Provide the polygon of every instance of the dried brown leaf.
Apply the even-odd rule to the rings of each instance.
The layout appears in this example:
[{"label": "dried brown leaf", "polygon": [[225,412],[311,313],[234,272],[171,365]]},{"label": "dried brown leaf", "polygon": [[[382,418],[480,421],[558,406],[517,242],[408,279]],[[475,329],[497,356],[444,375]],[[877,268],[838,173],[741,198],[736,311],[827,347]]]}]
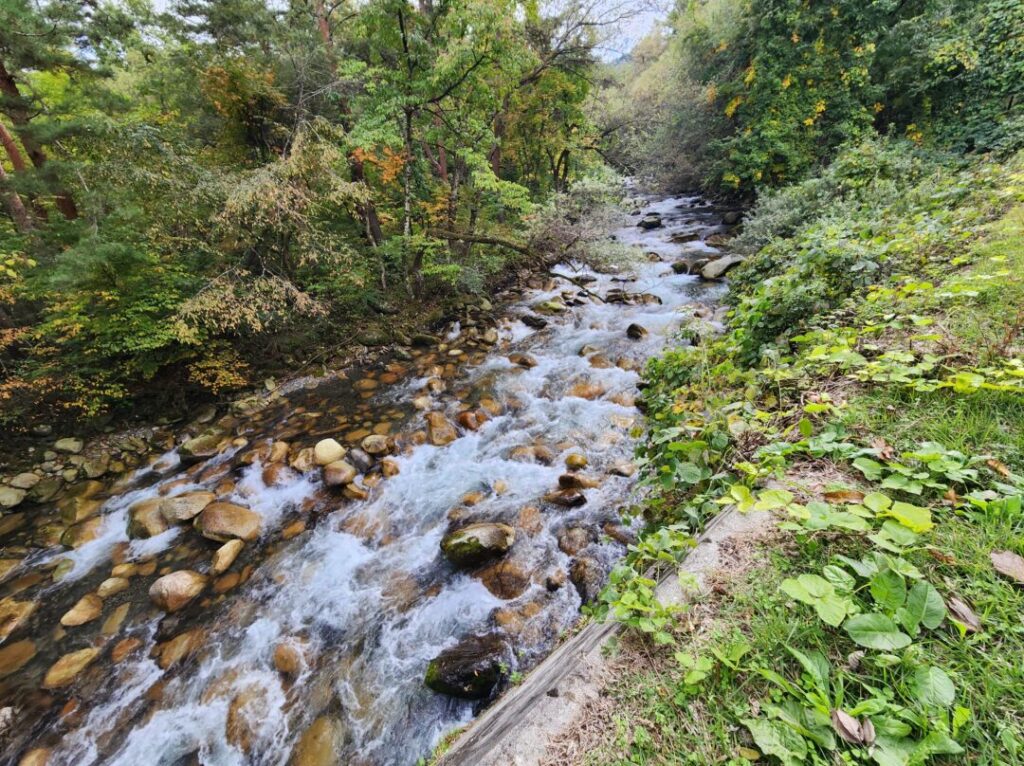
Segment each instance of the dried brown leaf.
[{"label": "dried brown leaf", "polygon": [[861,730],[863,743],[868,746],[873,745],[876,739],[876,732],[872,722],[866,715],[861,721]]},{"label": "dried brown leaf", "polygon": [[1017,554],[1009,551],[997,551],[990,554],[990,559],[992,564],[996,571],[1005,576],[1014,580],[1020,584],[1024,584],[1024,558]]},{"label": "dried brown leaf", "polygon": [[980,620],[970,607],[965,602],[954,596],[947,601],[947,607],[953,618],[965,626],[966,630],[971,633],[977,633],[981,631],[982,626]]},{"label": "dried brown leaf", "polygon": [[831,714],[831,720],[833,728],[840,737],[847,742],[853,744],[858,745],[864,743],[864,738],[861,724],[852,716],[840,709],[834,709]]},{"label": "dried brown leaf", "polygon": [[1006,465],[1000,461],[993,459],[986,460],[986,465],[991,469],[1004,477],[1008,478],[1012,476],[1012,473]]},{"label": "dried brown leaf", "polygon": [[871,445],[877,452],[879,457],[886,460],[890,460],[896,457],[896,451],[888,444],[884,438],[879,437],[872,440]]},{"label": "dried brown leaf", "polygon": [[862,502],[865,496],[863,492],[849,489],[843,489],[824,493],[824,498],[832,503],[848,503],[853,504]]}]

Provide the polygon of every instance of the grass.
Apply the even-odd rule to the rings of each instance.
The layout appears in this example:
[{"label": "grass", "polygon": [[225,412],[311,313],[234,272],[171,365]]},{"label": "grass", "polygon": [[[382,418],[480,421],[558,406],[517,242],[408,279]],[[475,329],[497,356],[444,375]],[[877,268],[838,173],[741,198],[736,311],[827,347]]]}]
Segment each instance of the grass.
[{"label": "grass", "polygon": [[[708,600],[675,624],[672,643],[658,647],[639,634],[623,642],[609,703],[597,708],[580,747],[589,766],[677,764],[835,764],[1012,766],[1024,761],[1024,587],[995,571],[989,555],[996,550],[1024,554],[1024,513],[1019,506],[963,502],[971,491],[989,500],[1024,495],[1024,408],[1024,395],[990,390],[921,392],[898,382],[844,385],[841,407],[803,417],[801,431],[820,434],[828,423],[839,424],[858,446],[876,445],[874,458],[888,466],[900,460],[895,454],[931,441],[975,459],[976,479],[947,478],[921,492],[887,489],[891,499],[915,505],[935,523],[896,545],[878,541],[886,511],[869,521],[873,534],[792,521],[755,555],[747,568],[717,584]],[[844,319],[853,329],[897,316],[893,331],[871,336],[869,342],[905,350],[920,316],[930,318],[945,367],[973,372],[1024,355],[1024,204],[1007,211],[949,268],[939,270],[935,289],[857,308]],[[850,567],[839,555],[866,562],[878,553],[890,556],[880,570],[910,586],[927,583],[944,603],[965,602],[982,623],[980,632],[967,631],[948,615],[939,625],[913,628],[906,647],[869,647],[853,635],[847,615],[830,626],[814,610],[828,598],[795,599],[792,583],[797,576],[827,574],[830,566]],[[742,384],[741,401],[730,407],[730,431],[742,420],[744,439],[785,444],[802,438],[793,430],[811,390],[828,390],[836,372],[809,365],[797,391],[757,383],[755,374],[737,378],[733,364],[703,365],[691,355],[696,371],[686,372],[685,358],[652,367],[660,393],[676,387],[677,409],[697,423],[700,410],[683,403],[707,401]],[[787,486],[803,505],[784,507],[782,518],[825,498],[821,477],[846,476],[845,486],[872,493],[881,490],[881,476],[870,482],[843,457],[818,459],[821,470],[815,478],[814,462],[775,461],[774,486]],[[886,592],[884,578],[859,574],[838,593],[860,615],[889,616],[897,630],[904,624],[896,605],[910,603]],[[854,725],[869,719],[890,728],[868,742],[822,744],[821,733],[843,735],[834,712],[856,710]],[[757,453],[740,450],[733,457],[757,492]],[[754,736],[756,724],[768,721],[801,742]],[[954,699],[936,703],[933,673],[952,681]],[[816,663],[805,661],[817,651],[830,676],[823,693]],[[896,720],[909,724],[899,743],[890,726]],[[853,507],[839,500],[821,504],[831,513]],[[747,647],[739,661],[727,661],[731,647]],[[779,709],[803,711],[788,724]],[[900,330],[900,316],[916,318],[910,329]]]}]

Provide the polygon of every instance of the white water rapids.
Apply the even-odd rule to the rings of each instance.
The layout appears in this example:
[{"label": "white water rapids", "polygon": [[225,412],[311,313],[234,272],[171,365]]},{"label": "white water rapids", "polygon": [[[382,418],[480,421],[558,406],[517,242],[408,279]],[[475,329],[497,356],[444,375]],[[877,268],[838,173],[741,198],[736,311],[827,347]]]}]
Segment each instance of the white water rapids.
[{"label": "white water rapids", "polygon": [[[616,523],[636,479],[610,474],[611,467],[632,457],[639,414],[631,404],[643,362],[659,353],[693,305],[714,303],[723,288],[671,270],[672,261],[716,252],[702,243],[672,244],[672,235],[716,232],[721,216],[691,197],[646,199],[643,213],[660,212],[665,226],[645,232],[632,219],[615,236],[645,253],[620,274],[599,274],[563,265],[554,270],[583,280],[586,290],[560,279],[552,290],[528,290],[508,309],[497,344],[479,365],[464,365],[445,391],[431,394],[430,409],[445,411],[454,422],[462,393],[491,397],[503,412],[444,447],[422,444],[395,456],[400,473],[374,487],[366,501],[337,500],[302,534],[280,541],[281,525],[306,505],[324,501],[319,472],[301,475],[272,488],[263,484],[261,463],[237,469],[228,500],[245,505],[263,516],[263,536],[276,539],[253,564],[252,576],[181,623],[154,613],[128,623],[114,639],[139,638],[143,648],[116,664],[101,658],[77,692],[78,708],[66,721],[49,714],[5,758],[12,764],[32,745],[51,748],[48,766],[213,764],[297,764],[296,742],[314,721],[326,715],[337,722],[337,763],[382,766],[409,766],[428,754],[446,732],[473,719],[474,703],[439,695],[423,686],[428,661],[466,636],[500,629],[508,634],[520,669],[536,663],[578,619],[581,597],[571,582],[553,590],[544,579],[559,570],[569,572],[573,558],[559,547],[559,534],[576,526],[587,532],[585,555],[607,570],[626,550],[601,530]],[[532,576],[526,590],[510,600],[497,597],[473,573],[454,569],[438,548],[466,494],[480,491],[485,498],[463,511],[459,522],[501,521],[517,527],[516,543],[507,558]],[[128,507],[176,481],[175,490],[213,489],[224,477],[193,471],[186,484],[171,452],[160,481],[107,500],[104,528],[97,538],[72,552],[51,551],[38,560],[70,557],[76,568],[63,580],[36,595],[75,599],[87,592],[75,589],[106,575],[114,549],[125,544]],[[557,489],[569,453],[582,453],[590,461],[585,473],[602,479],[599,488],[585,490],[587,504],[571,509],[542,504],[541,497]],[[408,404],[423,393],[424,379],[407,380],[375,390],[370,403],[409,431],[423,428],[423,416]],[[122,559],[157,555],[162,572],[197,564],[174,564],[195,552],[182,539],[196,537],[191,529],[174,528],[158,537],[132,542]],[[194,655],[164,671],[148,653],[155,644],[194,627],[203,631]],[[576,304],[535,331],[517,319],[542,301],[569,296]],[[299,674],[288,678],[275,669],[273,651],[282,641],[299,648],[304,659]],[[323,406],[326,388],[289,392],[287,402],[308,411]],[[514,448],[541,443],[555,454],[550,464],[512,458]],[[659,298],[630,304],[593,299],[617,290]],[[72,635],[50,653],[32,683],[56,656],[85,646]],[[539,508],[540,525],[530,533],[521,530],[521,511],[530,505]],[[250,698],[242,725],[229,711],[240,695]],[[513,351],[532,355],[537,365],[527,369],[508,360]],[[634,322],[649,331],[640,341],[628,338],[625,329]],[[465,329],[454,325],[444,342],[457,348]],[[601,392],[593,399],[570,394],[581,383]],[[143,588],[134,594],[139,610],[149,609]],[[611,363],[594,365],[595,352]]]}]

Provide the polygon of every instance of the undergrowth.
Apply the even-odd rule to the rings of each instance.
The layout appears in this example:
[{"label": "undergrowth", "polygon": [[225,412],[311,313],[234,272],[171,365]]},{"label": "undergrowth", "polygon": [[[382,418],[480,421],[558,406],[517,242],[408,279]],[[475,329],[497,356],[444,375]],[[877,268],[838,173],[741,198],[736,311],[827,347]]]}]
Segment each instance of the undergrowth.
[{"label": "undergrowth", "polygon": [[[824,193],[820,212],[796,223],[785,215],[779,199],[762,204],[738,244],[753,255],[735,281],[729,329],[720,339],[674,350],[649,366],[644,400],[651,430],[641,458],[652,493],[644,508],[650,529],[612,577],[595,612],[629,625],[650,661],[625,673],[611,690],[618,704],[602,741],[590,748],[589,763],[874,764],[881,766],[945,763],[1012,764],[1024,762],[1023,593],[1024,576],[1024,314],[1020,311],[1024,260],[1024,182],[1019,159],[1004,165],[984,163],[952,170],[889,144],[849,148],[824,176],[783,193],[794,199]],[[677,566],[705,521],[725,507],[772,512],[780,533],[744,579],[730,584],[698,638],[688,632],[683,608],[658,603],[651,573]]]}]

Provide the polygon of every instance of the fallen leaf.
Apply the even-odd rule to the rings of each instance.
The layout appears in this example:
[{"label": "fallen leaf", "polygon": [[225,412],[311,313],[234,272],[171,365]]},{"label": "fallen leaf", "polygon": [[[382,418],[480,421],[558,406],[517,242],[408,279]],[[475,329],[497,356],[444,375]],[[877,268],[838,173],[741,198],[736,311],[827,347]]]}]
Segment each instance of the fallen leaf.
[{"label": "fallen leaf", "polygon": [[1008,467],[1003,463],[994,459],[990,459],[986,461],[986,465],[991,469],[1004,477],[1008,478],[1012,476],[1012,473]]},{"label": "fallen leaf", "polygon": [[990,559],[993,566],[998,573],[1015,580],[1020,584],[1024,584],[1024,558],[1012,552],[1006,551],[999,551],[990,553]]},{"label": "fallen leaf", "polygon": [[869,718],[865,716],[861,721],[861,730],[863,743],[868,746],[873,745],[876,739],[876,733],[873,724]]},{"label": "fallen leaf", "polygon": [[858,745],[864,743],[864,737],[861,724],[853,717],[840,709],[834,709],[831,714],[831,719],[832,725],[836,732],[842,739],[851,744]]},{"label": "fallen leaf", "polygon": [[851,653],[847,658],[847,667],[851,672],[855,672],[859,669],[861,662],[865,656],[865,652],[861,650],[858,650]]},{"label": "fallen leaf", "polygon": [[884,438],[879,437],[871,441],[871,446],[876,450],[879,457],[886,460],[890,460],[896,457],[895,450],[888,444]]},{"label": "fallen leaf", "polygon": [[947,565],[952,565],[956,563],[956,558],[950,554],[935,548],[929,548],[928,553],[935,559]]},{"label": "fallen leaf", "polygon": [[949,487],[947,491],[944,496],[945,501],[954,506],[960,505],[960,499],[953,487]]},{"label": "fallen leaf", "polygon": [[965,626],[966,630],[971,633],[977,633],[981,631],[982,626],[980,620],[970,607],[966,603],[954,596],[949,598],[947,602],[947,607],[953,618]]},{"label": "fallen leaf", "polygon": [[865,494],[857,490],[843,489],[824,493],[824,498],[831,503],[860,503],[864,500]]}]

